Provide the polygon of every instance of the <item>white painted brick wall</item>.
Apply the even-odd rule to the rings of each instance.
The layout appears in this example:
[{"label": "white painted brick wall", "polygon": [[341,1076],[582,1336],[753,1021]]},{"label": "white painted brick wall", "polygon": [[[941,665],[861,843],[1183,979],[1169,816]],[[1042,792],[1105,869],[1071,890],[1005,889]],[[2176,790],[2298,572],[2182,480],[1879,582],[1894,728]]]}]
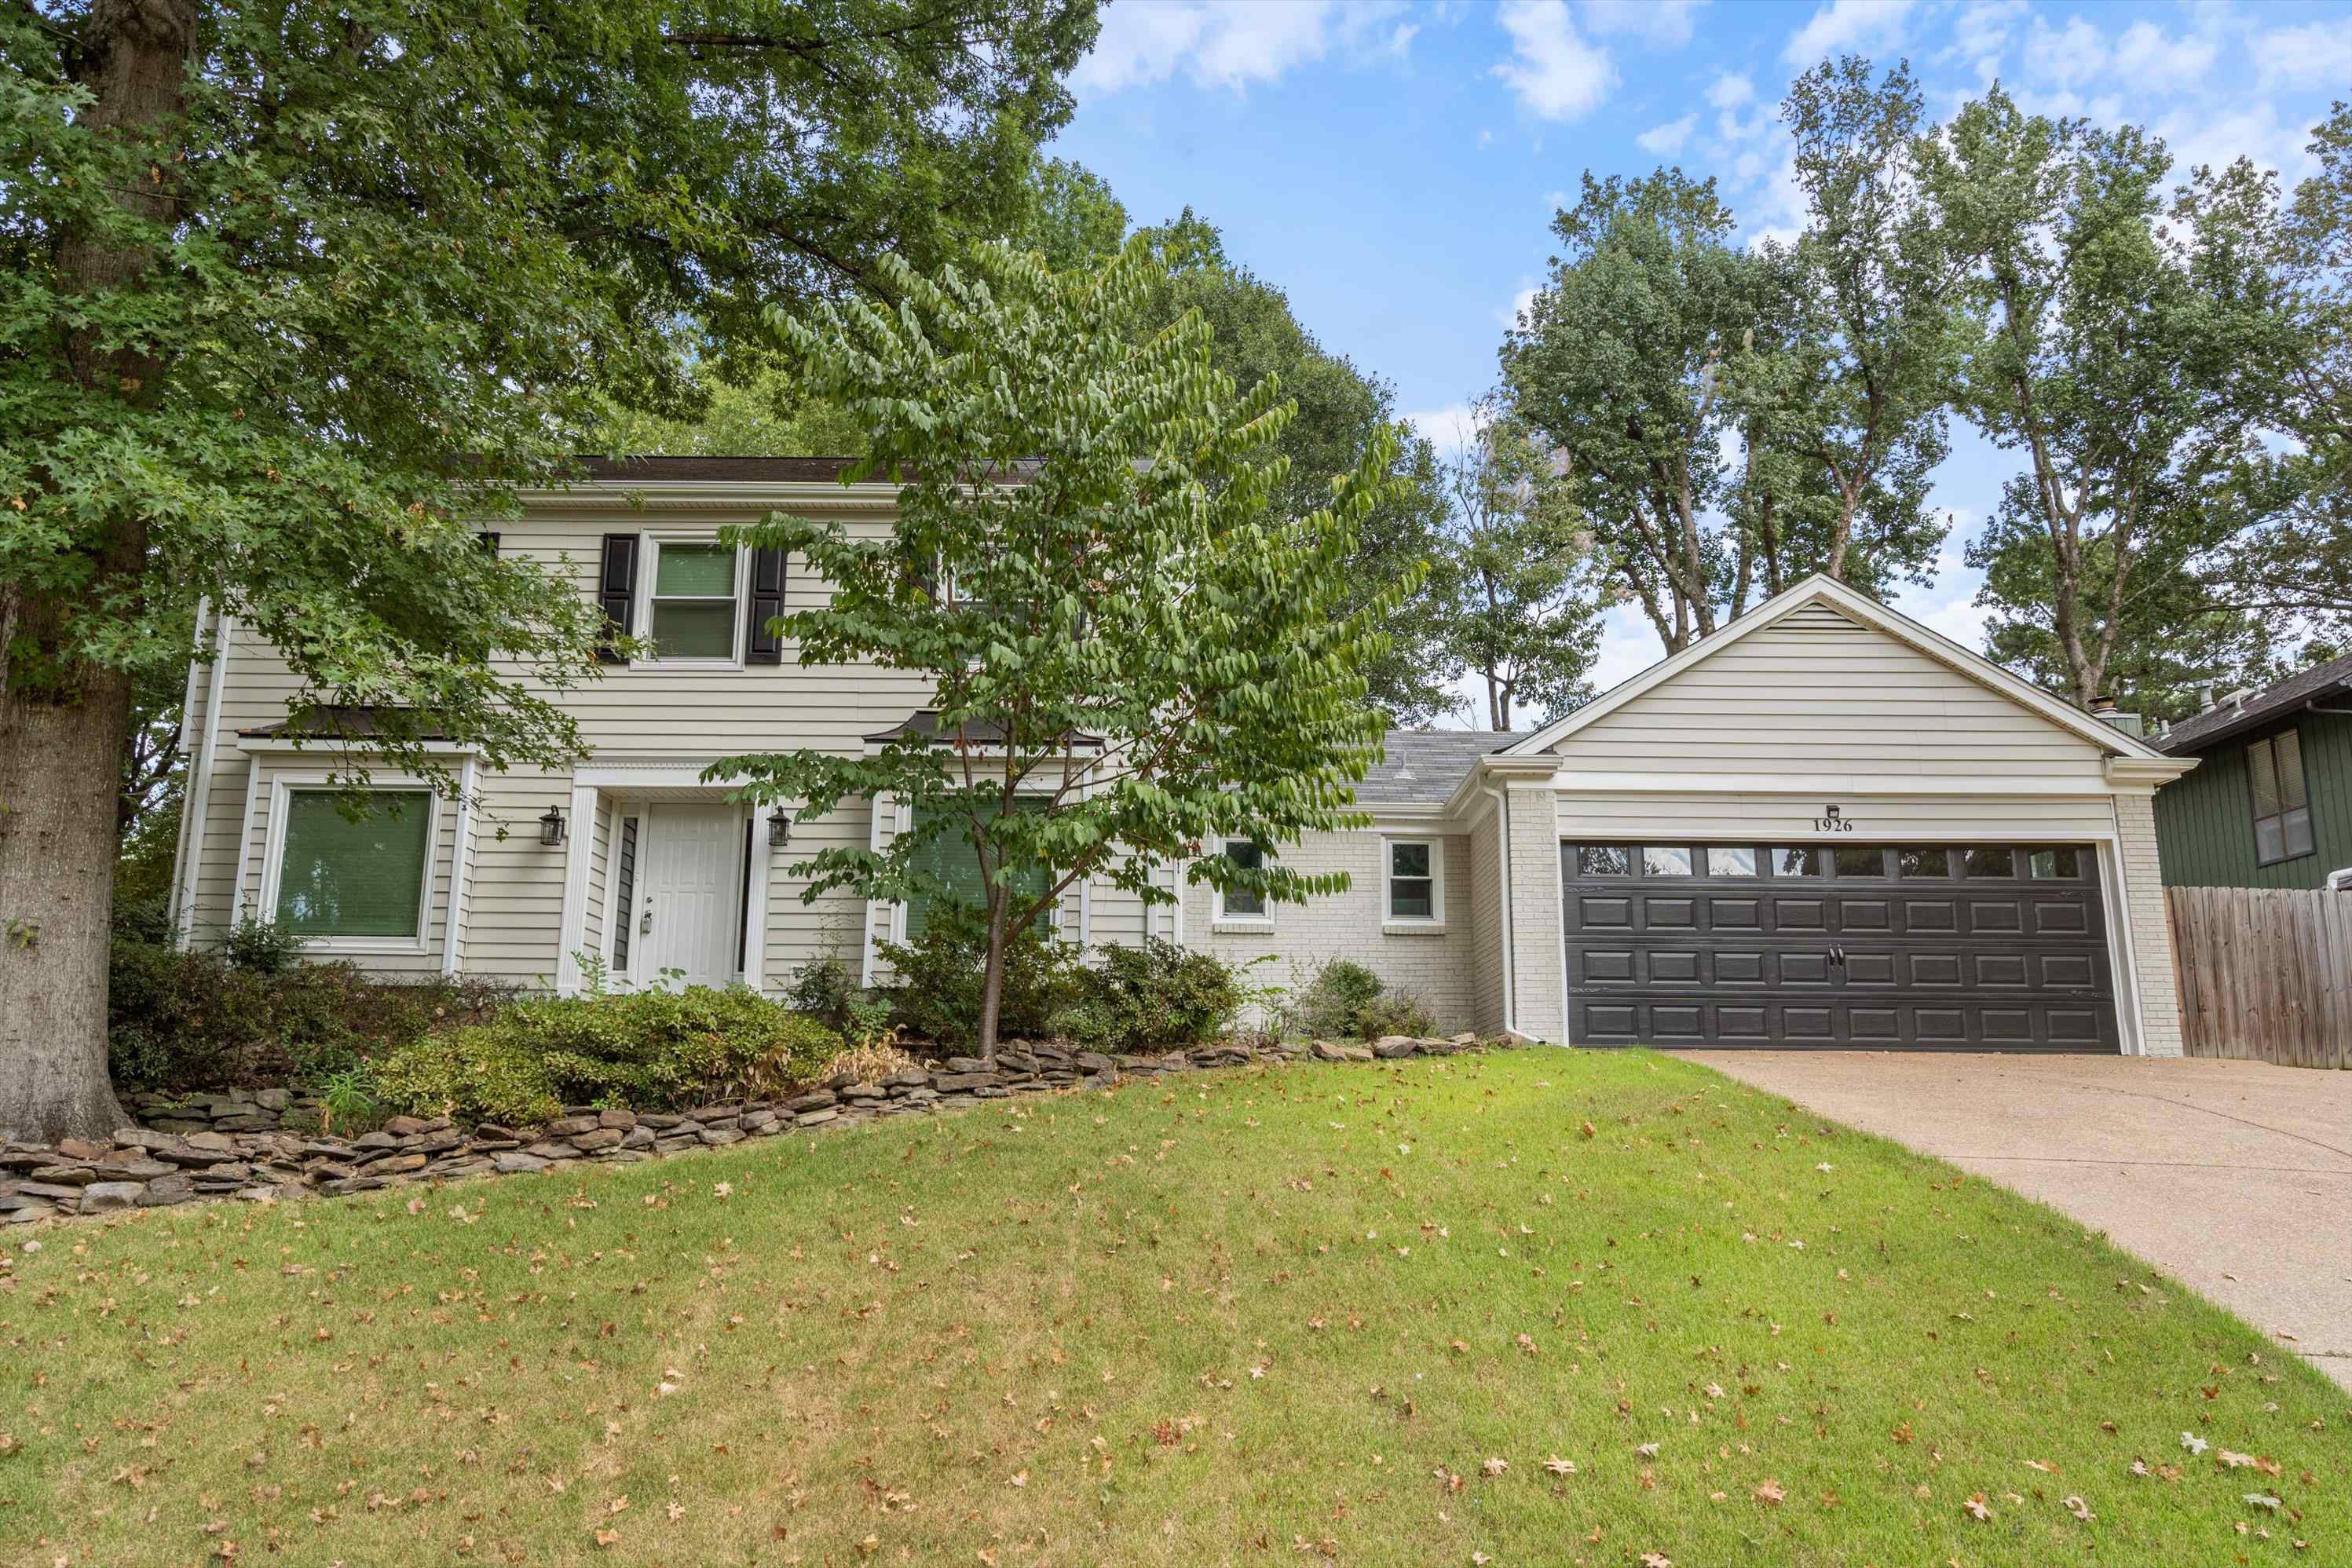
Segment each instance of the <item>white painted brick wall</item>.
[{"label": "white painted brick wall", "polygon": [[1469,837],[1432,835],[1444,865],[1444,930],[1405,933],[1383,929],[1383,849],[1391,838],[1411,838],[1412,833],[1364,831],[1312,834],[1282,851],[1285,863],[1306,872],[1347,871],[1351,882],[1347,892],[1298,904],[1271,904],[1272,929],[1220,928],[1213,920],[1213,892],[1203,884],[1185,889],[1184,944],[1232,962],[1270,958],[1252,971],[1255,983],[1298,987],[1309,980],[1318,964],[1333,957],[1346,957],[1370,967],[1387,985],[1412,992],[1429,1007],[1442,1032],[1492,1026],[1478,1016],[1472,964],[1474,864]]},{"label": "white painted brick wall", "polygon": [[1514,1024],[1520,1034],[1557,1043],[1566,1037],[1558,814],[1555,792],[1548,782],[1509,790],[1511,939],[1513,957]]},{"label": "white painted brick wall", "polygon": [[2177,1057],[2185,1054],[2166,904],[2162,885],[2151,794],[2118,793],[2114,799],[2127,906],[2126,923],[2135,952],[2143,1050],[2148,1056]]}]

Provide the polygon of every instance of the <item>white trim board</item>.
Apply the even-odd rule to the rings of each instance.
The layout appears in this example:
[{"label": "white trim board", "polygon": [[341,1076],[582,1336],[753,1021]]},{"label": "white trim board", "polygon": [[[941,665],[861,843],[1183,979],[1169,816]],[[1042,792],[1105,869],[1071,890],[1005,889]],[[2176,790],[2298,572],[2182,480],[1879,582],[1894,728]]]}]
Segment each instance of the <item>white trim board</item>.
[{"label": "white trim board", "polygon": [[2118,756],[2147,760],[2176,760],[2137,739],[2009,674],[1991,662],[1919,623],[1819,573],[1798,583],[1734,622],[1654,664],[1562,718],[1495,753],[1516,758],[1550,750],[1576,732],[1618,710],[1721,651],[1807,607],[1819,604],[1907,645],[2082,739]]}]

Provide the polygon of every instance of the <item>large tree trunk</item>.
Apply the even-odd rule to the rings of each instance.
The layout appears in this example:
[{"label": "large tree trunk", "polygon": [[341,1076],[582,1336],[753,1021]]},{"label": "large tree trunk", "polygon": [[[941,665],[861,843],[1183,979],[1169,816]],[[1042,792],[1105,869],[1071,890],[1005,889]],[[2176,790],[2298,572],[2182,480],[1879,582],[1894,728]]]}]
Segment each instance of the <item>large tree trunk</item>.
[{"label": "large tree trunk", "polygon": [[[18,1138],[51,1142],[64,1135],[103,1135],[128,1123],[110,1084],[107,1063],[107,1005],[112,873],[117,852],[115,782],[131,706],[131,680],[118,672],[84,672],[69,699],[10,687],[0,698],[0,1130]],[[1,625],[20,607],[0,609]]]},{"label": "large tree trunk", "polygon": [[[108,1082],[106,1051],[108,962],[120,770],[132,702],[130,672],[79,660],[69,645],[73,606],[44,591],[0,587],[0,1127],[23,1139],[110,1132],[126,1120]],[[98,0],[80,26],[85,47],[77,80],[92,94],[81,123],[89,133],[133,145],[151,168],[151,180],[118,188],[112,199],[136,216],[168,223],[176,204],[174,142],[195,42],[195,0]],[[60,373],[88,395],[152,404],[161,394],[162,363],[78,323],[66,331]],[[134,285],[155,266],[152,251],[69,231],[57,236],[53,256],[58,276],[78,292],[99,298]],[[82,596],[136,595],[148,549],[144,518],[126,515],[89,541],[93,570]]]}]

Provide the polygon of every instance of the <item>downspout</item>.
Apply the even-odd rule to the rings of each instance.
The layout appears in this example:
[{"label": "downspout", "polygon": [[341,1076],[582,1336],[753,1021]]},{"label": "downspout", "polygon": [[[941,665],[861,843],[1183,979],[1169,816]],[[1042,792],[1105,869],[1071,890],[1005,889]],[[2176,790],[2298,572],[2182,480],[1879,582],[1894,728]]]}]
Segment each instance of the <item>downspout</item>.
[{"label": "downspout", "polygon": [[1501,912],[1500,922],[1504,996],[1504,1032],[1517,1035],[1516,1009],[1516,978],[1512,929],[1511,842],[1507,789],[1489,783],[1482,788],[1495,800],[1498,815],[1498,864]]}]

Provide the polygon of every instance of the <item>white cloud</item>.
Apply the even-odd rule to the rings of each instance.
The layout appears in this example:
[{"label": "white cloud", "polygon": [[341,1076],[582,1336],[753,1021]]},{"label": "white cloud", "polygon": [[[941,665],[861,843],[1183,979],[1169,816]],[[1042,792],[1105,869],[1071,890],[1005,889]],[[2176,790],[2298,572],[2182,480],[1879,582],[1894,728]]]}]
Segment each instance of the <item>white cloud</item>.
[{"label": "white cloud", "polygon": [[1278,5],[1252,0],[1128,0],[1106,10],[1097,43],[1072,74],[1073,84],[1083,92],[1108,93],[1164,80],[1182,71],[1202,86],[1243,90],[1252,84],[1276,81],[1296,67],[1322,59],[1336,49],[1360,61],[1380,56],[1404,56],[1419,28],[1416,23],[1388,24],[1402,11],[1402,0],[1339,7],[1336,0],[1291,0]]},{"label": "white cloud", "polygon": [[1696,127],[1698,117],[1695,111],[1675,120],[1654,127],[1636,137],[1637,144],[1648,152],[1663,156],[1674,156],[1680,152]]},{"label": "white cloud", "polygon": [[1509,304],[1496,312],[1496,320],[1507,329],[1517,329],[1520,325],[1520,318],[1531,310],[1538,290],[1538,285],[1530,284],[1517,289]]},{"label": "white cloud", "polygon": [[1952,45],[1948,56],[1969,65],[1980,86],[1989,86],[2000,74],[2000,60],[2010,42],[2013,25],[2027,14],[2025,0],[1974,0],[1958,15],[1951,26]]},{"label": "white cloud", "polygon": [[1888,47],[1897,39],[1915,0],[1828,0],[1790,39],[1782,52],[1785,61],[1806,69],[1835,54]]},{"label": "white cloud", "polygon": [[1417,433],[1433,443],[1443,455],[1451,456],[1467,444],[1478,425],[1475,410],[1468,402],[1456,402],[1441,408],[1408,413],[1403,418]]},{"label": "white cloud", "polygon": [[1544,120],[1563,120],[1576,119],[1600,105],[1618,78],[1608,53],[1587,43],[1578,31],[1563,0],[1507,0],[1497,18],[1513,41],[1515,57],[1494,67],[1491,73],[1512,88],[1527,109]]},{"label": "white cloud", "polygon": [[1651,45],[1676,47],[1688,43],[1693,36],[1695,15],[1707,0],[1583,0],[1581,10],[1587,26],[1596,35],[1632,34]]},{"label": "white cloud", "polygon": [[2352,80],[2352,16],[2263,31],[2252,37],[2249,45],[2263,86],[2283,85],[2302,88],[2326,88]]},{"label": "white cloud", "polygon": [[2208,79],[2220,55],[2221,40],[2218,31],[2210,24],[2191,33],[2176,37],[2150,22],[2138,21],[2125,30],[2116,42],[2115,59],[2118,78],[2145,89],[2175,89],[2198,84]]},{"label": "white cloud", "polygon": [[2191,170],[2202,164],[2221,170],[2242,155],[2251,158],[2258,167],[2279,172],[2289,183],[2309,170],[2312,161],[2306,150],[2309,129],[2298,123],[2281,121],[2276,105],[2266,99],[2240,99],[2240,107],[2219,111],[2180,110],[2158,120],[2150,129],[2164,141],[2174,160],[2174,180],[2185,180]]},{"label": "white cloud", "polygon": [[1477,133],[1476,146],[1483,149],[1490,145],[1495,138],[1490,128],[1481,128]]},{"label": "white cloud", "polygon": [[2109,49],[2103,30],[2079,16],[2069,17],[2062,27],[2052,28],[2041,16],[2034,17],[2023,57],[2023,70],[2032,78],[2068,88],[2095,81],[2109,75]]},{"label": "white cloud", "polygon": [[1753,101],[1756,96],[1752,79],[1745,74],[1719,73],[1707,90],[1706,98],[1710,106],[1726,112],[1737,110]]}]

